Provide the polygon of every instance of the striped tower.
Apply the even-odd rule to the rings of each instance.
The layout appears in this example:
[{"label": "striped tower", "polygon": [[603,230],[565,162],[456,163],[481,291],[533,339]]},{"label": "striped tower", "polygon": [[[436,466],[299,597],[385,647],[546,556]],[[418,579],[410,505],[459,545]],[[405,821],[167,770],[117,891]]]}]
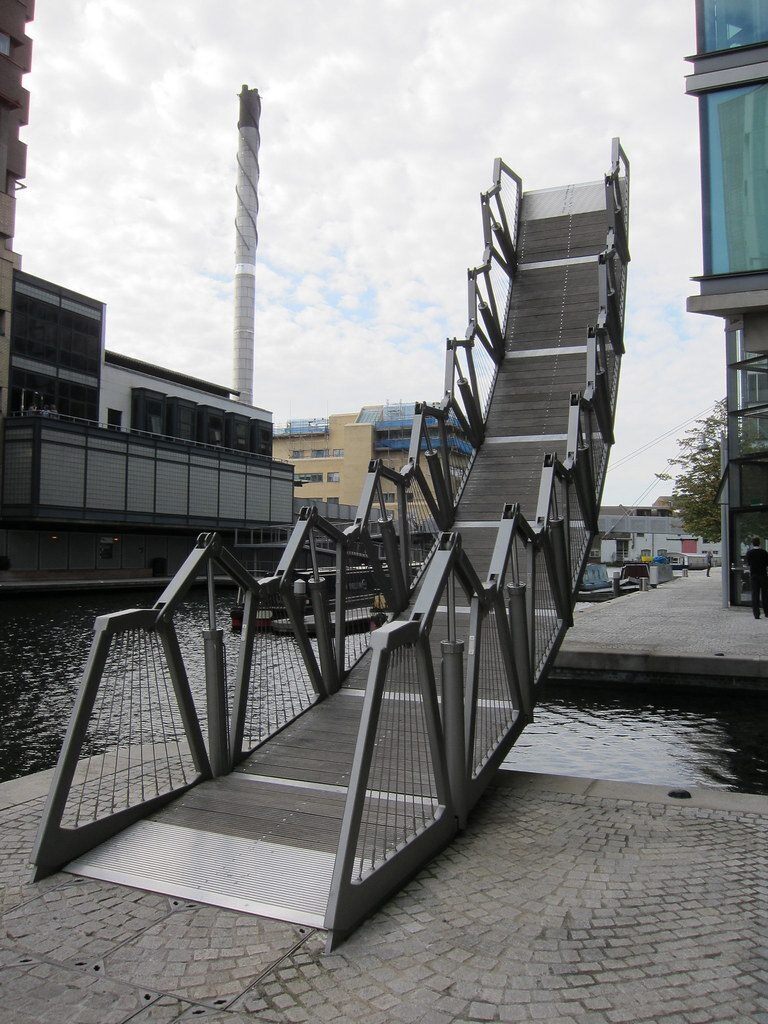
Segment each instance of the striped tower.
[{"label": "striped tower", "polygon": [[261,101],[257,90],[243,85],[240,95],[240,108],[238,124],[239,140],[237,162],[238,167],[236,191],[237,200],[236,229],[234,344],[234,389],[240,392],[240,401],[249,405],[253,403],[255,280],[255,258],[258,239],[256,221],[258,210],[257,192],[259,175],[258,155],[260,143],[259,122],[261,110]]}]

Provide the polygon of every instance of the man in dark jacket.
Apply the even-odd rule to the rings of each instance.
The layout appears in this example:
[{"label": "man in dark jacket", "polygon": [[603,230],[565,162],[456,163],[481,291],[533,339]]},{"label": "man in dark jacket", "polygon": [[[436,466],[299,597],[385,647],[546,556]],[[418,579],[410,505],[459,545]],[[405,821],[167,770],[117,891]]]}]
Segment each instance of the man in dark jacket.
[{"label": "man in dark jacket", "polygon": [[768,553],[760,545],[759,537],[754,537],[750,548],[744,556],[744,560],[747,564],[750,572],[751,593],[753,614],[756,619],[760,618],[760,606],[768,619]]}]

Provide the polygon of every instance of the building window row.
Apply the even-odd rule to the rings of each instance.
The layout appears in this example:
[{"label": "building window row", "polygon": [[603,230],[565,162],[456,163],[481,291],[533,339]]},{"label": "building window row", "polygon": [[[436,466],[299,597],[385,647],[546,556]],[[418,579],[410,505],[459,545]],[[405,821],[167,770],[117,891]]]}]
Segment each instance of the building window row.
[{"label": "building window row", "polygon": [[[51,365],[60,366],[98,377],[100,367],[102,330],[100,314],[77,303],[59,298],[32,287],[17,283],[14,293],[12,324],[13,337],[12,348],[14,352]],[[39,295],[47,296],[41,302]]]},{"label": "building window row", "polygon": [[12,366],[10,397],[11,412],[47,412],[82,419],[95,421],[98,417],[98,388],[71,381],[52,374],[50,375]]},{"label": "building window row", "polygon": [[323,473],[299,473],[295,475],[296,481],[300,483],[323,483]]}]

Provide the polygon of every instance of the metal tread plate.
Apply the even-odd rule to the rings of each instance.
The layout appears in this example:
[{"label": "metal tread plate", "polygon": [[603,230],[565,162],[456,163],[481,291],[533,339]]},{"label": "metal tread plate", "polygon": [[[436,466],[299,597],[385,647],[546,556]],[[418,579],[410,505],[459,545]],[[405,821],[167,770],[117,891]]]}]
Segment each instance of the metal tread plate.
[{"label": "metal tread plate", "polygon": [[334,863],[334,854],[269,842],[213,833],[148,819],[137,823],[89,853],[70,863],[65,870],[80,876],[104,880],[220,907],[312,927],[323,927]]}]

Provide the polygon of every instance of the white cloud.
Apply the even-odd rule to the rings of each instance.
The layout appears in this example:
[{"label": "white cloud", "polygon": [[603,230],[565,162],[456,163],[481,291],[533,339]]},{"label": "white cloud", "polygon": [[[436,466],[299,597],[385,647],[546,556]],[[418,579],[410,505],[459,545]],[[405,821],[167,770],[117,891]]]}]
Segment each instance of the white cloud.
[{"label": "white cloud", "polygon": [[[18,200],[16,243],[28,271],[108,302],[108,346],[223,383],[231,379],[233,236],[237,98],[242,82],[259,87],[263,96],[255,402],[274,410],[276,420],[348,410],[390,398],[436,398],[441,387],[445,336],[465,333],[467,268],[481,259],[479,192],[489,186],[493,157],[501,155],[532,189],[598,178],[607,168],[611,136],[620,134],[632,161],[632,251],[625,364],[617,426],[616,460],[714,402],[725,392],[721,322],[685,315],[685,299],[701,266],[696,102],[683,94],[684,56],[694,50],[692,9],[660,0],[631,5],[605,0],[535,2],[526,0],[486,8],[464,0],[351,0],[295,0],[290,4],[232,0],[223,7],[201,0],[169,5],[142,0],[48,0],[37,5],[34,38],[27,189]],[[606,498],[632,502],[675,450],[668,440],[610,475]]]}]

